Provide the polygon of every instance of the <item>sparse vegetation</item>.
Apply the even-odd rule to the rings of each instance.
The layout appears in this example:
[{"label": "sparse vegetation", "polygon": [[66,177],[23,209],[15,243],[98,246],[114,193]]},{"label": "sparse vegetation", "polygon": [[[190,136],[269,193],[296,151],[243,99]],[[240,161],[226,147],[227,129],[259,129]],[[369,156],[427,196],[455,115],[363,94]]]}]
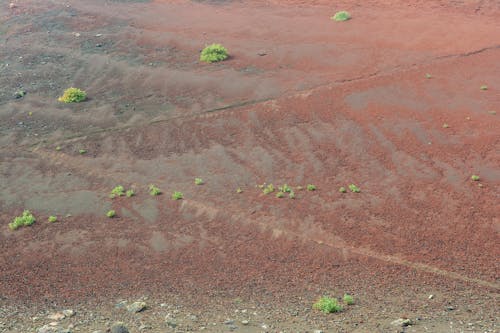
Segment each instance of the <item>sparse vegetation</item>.
[{"label": "sparse vegetation", "polygon": [[317,310],[319,310],[325,313],[333,313],[342,311],[342,306],[338,303],[337,299],[324,296],[323,295],[315,304],[314,302],[313,308]]},{"label": "sparse vegetation", "polygon": [[291,199],[295,199],[295,194],[292,190],[289,194],[289,198]]},{"label": "sparse vegetation", "polygon": [[344,294],[343,299],[344,304],[348,305],[352,305],[354,304],[354,300],[353,296],[352,296],[348,294]]},{"label": "sparse vegetation", "polygon": [[183,193],[178,191],[174,191],[172,195],[172,199],[175,200],[179,200],[183,199]]},{"label": "sparse vegetation", "polygon": [[112,190],[110,194],[110,198],[113,198],[125,195],[125,190],[123,186],[119,185],[112,189]]},{"label": "sparse vegetation", "polygon": [[350,184],[349,187],[349,189],[352,190],[350,191],[354,193],[358,193],[360,192],[360,188],[358,187],[354,184]]},{"label": "sparse vegetation", "polygon": [[488,86],[486,85],[482,85],[480,88],[480,90],[486,91],[487,89],[488,91]]},{"label": "sparse vegetation", "polygon": [[109,210],[106,214],[106,215],[108,218],[112,218],[116,216],[116,214],[115,210]]},{"label": "sparse vegetation", "polygon": [[161,194],[162,193],[160,189],[154,185],[152,184],[150,184],[149,187],[149,192],[151,196],[156,196]]},{"label": "sparse vegetation", "polygon": [[428,73],[427,74],[426,72],[425,77],[428,79],[432,78],[432,75]]},{"label": "sparse vegetation", "polygon": [[236,192],[239,194],[243,192],[243,191],[240,187],[238,188],[237,188]]},{"label": "sparse vegetation", "polygon": [[14,97],[17,99],[19,99],[25,96],[27,92],[25,90],[21,89],[19,90],[18,90],[14,93]]},{"label": "sparse vegetation", "polygon": [[276,197],[279,198],[283,198],[284,196],[284,192],[280,191],[276,193]]},{"label": "sparse vegetation", "polygon": [[340,187],[339,190],[340,193],[346,193],[347,191],[345,187]]},{"label": "sparse vegetation", "polygon": [[204,183],[202,179],[200,178],[195,178],[195,184],[198,185],[203,185]]},{"label": "sparse vegetation", "polygon": [[58,98],[58,101],[66,103],[76,103],[84,101],[87,97],[87,96],[86,92],[82,90],[77,88],[72,87],[65,90],[62,96]]},{"label": "sparse vegetation", "polygon": [[222,61],[228,58],[228,53],[227,49],[220,44],[212,44],[207,46],[203,49],[201,53],[200,58],[201,61],[210,63]]},{"label": "sparse vegetation", "polygon": [[449,124],[445,123],[441,126],[444,128],[449,128],[450,127]]},{"label": "sparse vegetation", "polygon": [[127,190],[125,194],[127,198],[128,196],[129,198],[135,195],[135,191],[132,189],[128,189],[130,190]]},{"label": "sparse vegetation", "polygon": [[264,185],[263,192],[265,195],[266,193],[266,195],[271,193],[275,191],[274,185],[272,184],[270,184],[266,186]]},{"label": "sparse vegetation", "polygon": [[312,184],[308,184],[307,187],[306,187],[308,191],[314,191],[316,190],[316,186]]},{"label": "sparse vegetation", "polygon": [[87,153],[87,150],[83,149],[80,149],[79,151],[79,155],[80,153],[82,155]]},{"label": "sparse vegetation", "polygon": [[30,226],[37,221],[36,220],[36,219],[32,213],[28,210],[24,210],[21,216],[19,216],[15,217],[13,221],[9,223],[9,227],[11,230],[15,230],[21,227],[26,226]]},{"label": "sparse vegetation", "polygon": [[57,222],[57,217],[52,215],[48,217],[48,222],[52,223]]},{"label": "sparse vegetation", "polygon": [[292,192],[292,188],[286,184],[283,185],[279,187],[279,191],[286,193],[288,193]]},{"label": "sparse vegetation", "polygon": [[481,178],[477,175],[472,175],[471,178],[471,180],[475,181],[479,181],[480,179]]},{"label": "sparse vegetation", "polygon": [[58,145],[55,149],[56,151],[60,151],[62,148],[59,146]]},{"label": "sparse vegetation", "polygon": [[331,17],[332,20],[337,21],[346,21],[350,19],[351,19],[351,15],[346,11],[340,11],[335,14],[335,15]]}]

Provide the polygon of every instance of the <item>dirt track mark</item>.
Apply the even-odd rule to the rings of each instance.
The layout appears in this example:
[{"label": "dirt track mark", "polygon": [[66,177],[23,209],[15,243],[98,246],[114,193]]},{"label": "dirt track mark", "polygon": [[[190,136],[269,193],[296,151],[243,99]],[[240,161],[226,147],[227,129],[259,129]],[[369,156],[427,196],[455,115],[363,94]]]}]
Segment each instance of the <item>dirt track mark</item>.
[{"label": "dirt track mark", "polygon": [[[300,233],[288,230],[278,227],[278,223],[273,223],[274,225],[270,225],[271,219],[266,219],[265,223],[257,221],[245,216],[239,215],[236,219],[233,215],[234,223],[245,221],[245,223],[257,225],[264,230],[271,230],[276,237],[283,236],[289,236],[307,242],[313,242],[317,244],[326,246],[333,249],[347,251],[353,254],[372,258],[384,262],[404,266],[422,272],[430,273],[442,276],[449,279],[456,280],[477,285],[483,287],[495,290],[500,290],[500,285],[496,283],[475,278],[471,278],[458,273],[446,270],[426,264],[417,262],[413,262],[397,256],[378,253],[367,248],[348,246],[344,240],[336,236],[335,243],[315,237],[306,235],[308,233]],[[200,203],[193,200],[183,202],[183,206],[190,206],[198,210],[202,206],[204,210],[208,210],[212,216],[221,212],[217,207],[210,207],[205,203]],[[320,234],[325,235],[326,233],[321,231],[318,226],[314,226]],[[291,222],[294,224],[299,222]]]},{"label": "dirt track mark", "polygon": [[[378,71],[364,75],[346,79],[337,80],[332,83],[321,84],[314,87],[302,90],[298,90],[290,94],[283,94],[279,96],[267,98],[242,101],[221,107],[207,109],[199,112],[186,115],[173,116],[167,119],[164,119],[141,122],[135,124],[118,126],[84,132],[66,136],[62,138],[49,140],[42,139],[30,144],[22,145],[18,145],[15,149],[24,148],[31,148],[42,145],[51,145],[57,142],[63,142],[66,140],[81,139],[87,136],[103,133],[110,133],[154,124],[171,122],[176,120],[195,119],[210,113],[220,113],[228,111],[232,111],[245,106],[255,106],[266,102],[275,101],[281,98],[299,96],[305,93],[309,94],[319,89],[333,87],[340,84],[356,82],[379,78],[379,77],[392,76],[407,71],[416,69],[421,66],[433,64],[436,61],[451,59],[461,58],[479,54],[489,51],[500,50],[500,45],[495,45],[464,53],[452,54],[439,56],[425,62],[403,67],[396,67],[392,70],[388,70],[383,72]],[[5,149],[10,146],[2,146],[0,148]]]}]

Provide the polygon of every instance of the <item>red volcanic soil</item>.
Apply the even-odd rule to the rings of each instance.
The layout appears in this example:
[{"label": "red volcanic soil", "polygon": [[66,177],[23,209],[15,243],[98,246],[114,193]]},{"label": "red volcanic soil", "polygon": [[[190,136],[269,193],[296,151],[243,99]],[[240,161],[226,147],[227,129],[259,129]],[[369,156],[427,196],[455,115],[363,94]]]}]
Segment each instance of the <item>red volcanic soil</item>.
[{"label": "red volcanic soil", "polygon": [[[205,303],[209,314],[238,297],[271,312],[271,319],[291,331],[307,331],[311,320],[328,332],[389,332],[391,320],[406,316],[425,319],[407,332],[444,331],[471,328],[470,322],[480,322],[481,331],[494,331],[497,327],[499,279],[500,179],[500,6],[497,1],[342,1],[332,5],[330,1],[49,1],[14,1],[14,8],[2,3],[0,27],[0,252],[0,306],[16,304],[39,308],[55,303],[82,306],[146,296],[156,300],[171,296],[190,310]],[[314,299],[323,294],[340,296],[349,291],[359,302],[340,316],[323,316],[309,310]],[[231,52],[229,60],[214,64],[199,63],[199,50],[213,42],[222,43]],[[86,90],[90,99],[82,103],[63,105],[56,99],[70,85]],[[33,226],[10,231],[7,223],[27,208],[38,218]],[[262,194],[262,183],[293,186],[296,199]],[[109,199],[110,190],[119,185],[135,189],[136,196]],[[273,312],[285,305],[305,311],[307,317],[290,320],[287,314]],[[338,10],[348,10],[354,19],[340,23],[329,19]],[[158,196],[148,195],[148,184],[155,184],[164,192]],[[170,198],[173,191],[182,191],[185,199],[176,201]],[[360,193],[338,191],[355,183]],[[12,98],[19,89],[28,92],[23,98]],[[110,208],[118,212],[115,219],[105,217]],[[47,223],[48,215],[58,215],[59,222]],[[204,185],[194,185],[195,176],[204,179]],[[307,184],[316,184],[317,191],[306,191]]]}]

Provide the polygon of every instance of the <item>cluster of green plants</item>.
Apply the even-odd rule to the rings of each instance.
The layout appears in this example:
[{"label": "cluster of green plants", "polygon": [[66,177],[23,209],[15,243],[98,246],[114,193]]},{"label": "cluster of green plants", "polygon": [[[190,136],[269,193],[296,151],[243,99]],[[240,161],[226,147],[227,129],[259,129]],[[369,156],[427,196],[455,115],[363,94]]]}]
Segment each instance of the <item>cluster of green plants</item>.
[{"label": "cluster of green plants", "polygon": [[58,218],[57,220],[57,216],[52,215],[48,217],[48,222],[52,223],[57,222]]},{"label": "cluster of green plants", "polygon": [[67,89],[66,89],[61,97],[58,98],[58,101],[66,103],[78,103],[83,101],[86,100],[87,96],[86,92],[78,88],[71,87]]},{"label": "cluster of green plants", "polygon": [[112,190],[109,196],[111,198],[119,197],[122,196],[131,197],[135,195],[135,191],[133,189],[125,190],[125,188],[121,185],[119,185],[112,189]]},{"label": "cluster of green plants", "polygon": [[178,191],[174,191],[172,194],[172,199],[175,200],[179,200],[183,199],[183,193]]},{"label": "cluster of green plants", "polygon": [[[335,298],[330,297],[326,296],[322,296],[313,304],[313,308],[317,310],[321,311],[325,313],[329,313],[342,312],[343,308],[339,301]],[[342,300],[345,305],[351,305],[355,304],[353,296],[349,294],[344,294]]]},{"label": "cluster of green plants", "polygon": [[21,216],[19,216],[15,217],[11,223],[9,223],[9,227],[11,230],[15,230],[21,227],[26,226],[30,226],[36,222],[36,219],[32,213],[28,210],[24,210]]},{"label": "cluster of green plants", "polygon": [[480,179],[481,178],[477,175],[472,175],[471,178],[471,180],[475,181],[479,181]]},{"label": "cluster of green plants", "polygon": [[203,182],[202,178],[195,178],[195,181],[194,181],[196,185],[202,185],[204,184],[204,180]]},{"label": "cluster of green plants", "polygon": [[201,53],[200,58],[201,61],[210,63],[222,61],[228,58],[228,52],[226,48],[220,44],[212,44],[207,46],[203,49]]},{"label": "cluster of green plants", "polygon": [[160,189],[153,184],[150,184],[149,187],[149,194],[152,196],[156,196],[161,194],[163,192]]},{"label": "cluster of green plants", "polygon": [[115,210],[109,210],[106,214],[106,215],[108,218],[112,218],[116,216],[116,214]]}]

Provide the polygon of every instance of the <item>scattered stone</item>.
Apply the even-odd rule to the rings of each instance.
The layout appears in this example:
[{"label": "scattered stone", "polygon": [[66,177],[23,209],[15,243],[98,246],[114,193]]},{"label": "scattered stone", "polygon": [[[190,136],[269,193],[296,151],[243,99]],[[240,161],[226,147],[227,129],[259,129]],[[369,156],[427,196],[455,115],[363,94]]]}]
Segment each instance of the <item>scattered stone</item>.
[{"label": "scattered stone", "polygon": [[410,319],[400,318],[391,322],[391,325],[395,326],[404,327],[408,326],[412,324],[412,321]]},{"label": "scattered stone", "polygon": [[171,327],[172,328],[176,328],[177,326],[177,322],[175,320],[171,319],[167,319],[166,322],[167,326]]},{"label": "scattered stone", "polygon": [[488,113],[492,115],[496,115],[496,111],[488,111]]},{"label": "scattered stone", "polygon": [[146,307],[147,306],[145,302],[143,302],[137,301],[139,302],[135,302],[127,306],[127,311],[133,313],[137,313],[143,311]]},{"label": "scattered stone", "polygon": [[259,56],[263,56],[267,55],[267,52],[263,50],[262,50],[257,53]]},{"label": "scattered stone", "polygon": [[230,331],[234,331],[235,330],[239,328],[235,325],[229,325],[228,328]]},{"label": "scattered stone", "polygon": [[[127,305],[127,301],[123,300],[124,301],[121,301],[115,304],[115,308],[125,308]],[[71,175],[70,173],[69,175]]]},{"label": "scattered stone", "polygon": [[321,330],[314,330],[314,333],[325,333]]},{"label": "scattered stone", "polygon": [[63,310],[63,312],[61,313],[63,313],[65,317],[69,318],[74,316],[75,315],[75,311],[71,309],[65,309],[67,310]]},{"label": "scattered stone", "polygon": [[228,325],[233,325],[234,323],[234,321],[229,319],[223,322],[225,323],[223,324]]},{"label": "scattered stone", "polygon": [[55,320],[58,321],[63,319],[67,317],[62,313],[60,312],[56,312],[58,313],[54,313],[46,317],[51,320]]},{"label": "scattered stone", "polygon": [[129,331],[127,327],[121,322],[116,322],[111,328],[111,333],[129,333]]},{"label": "scattered stone", "polygon": [[95,46],[99,48],[100,47],[102,47],[102,44],[101,43],[97,43]]},{"label": "scattered stone", "polygon": [[139,330],[147,330],[152,329],[152,326],[151,325],[143,324],[139,327]]},{"label": "scattered stone", "polygon": [[18,6],[14,3],[12,1],[9,5],[9,8],[12,9],[16,8]]},{"label": "scattered stone", "polygon": [[432,294],[428,296],[429,301],[430,300],[434,298],[434,295]]},{"label": "scattered stone", "polygon": [[249,321],[247,320],[243,320],[241,321],[242,325],[246,325],[244,326],[249,325]]},{"label": "scattered stone", "polygon": [[37,333],[54,333],[56,332],[56,328],[53,327],[48,325],[45,325],[41,327],[37,330]]},{"label": "scattered stone", "polygon": [[455,310],[455,307],[450,305],[448,306],[446,306],[446,310],[448,311],[452,311]]},{"label": "scattered stone", "polygon": [[193,321],[197,321],[198,319],[199,318],[195,315],[191,315],[190,314],[189,319]]}]

